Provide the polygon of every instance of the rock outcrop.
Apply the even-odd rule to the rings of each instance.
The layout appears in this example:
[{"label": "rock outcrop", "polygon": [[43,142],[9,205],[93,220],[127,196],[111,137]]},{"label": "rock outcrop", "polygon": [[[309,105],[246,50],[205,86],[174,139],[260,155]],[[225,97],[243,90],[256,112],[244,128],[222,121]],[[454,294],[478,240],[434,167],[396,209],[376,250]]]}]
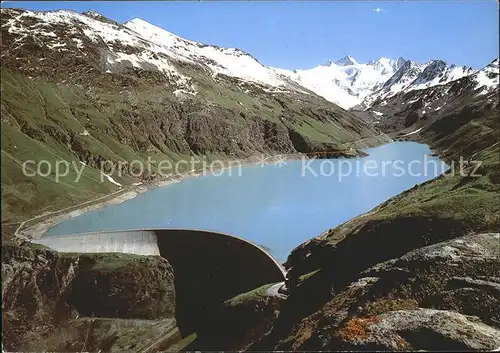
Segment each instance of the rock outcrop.
[{"label": "rock outcrop", "polygon": [[272,329],[279,315],[282,304],[286,298],[283,294],[269,293],[269,289],[275,284],[267,284],[252,291],[240,294],[224,302],[223,308],[219,311],[217,316],[212,318],[214,324],[217,328],[208,339],[195,341],[189,350],[222,350],[229,351],[244,350],[268,334]]},{"label": "rock outcrop", "polygon": [[497,276],[500,271],[500,233],[488,233],[466,236],[414,250],[400,257],[377,265],[360,273],[357,279],[342,288],[334,287],[332,298],[311,315],[303,319],[292,330],[292,334],[277,344],[279,349],[307,350],[311,349],[330,350],[355,350],[359,349],[392,350],[439,350],[468,349],[486,350],[495,348],[499,345],[500,314],[497,309],[500,305],[500,280]]},{"label": "rock outcrop", "polygon": [[[44,350],[61,351],[74,340],[78,350],[82,348],[83,341],[73,338],[69,338],[87,331],[88,326],[96,320],[116,326],[116,330],[109,330],[109,335],[101,333],[100,339],[93,343],[97,348],[101,343],[111,349],[115,340],[123,342],[135,320],[140,319],[147,325],[153,319],[157,323],[162,320],[163,334],[175,328],[175,295],[173,271],[167,260],[157,256],[140,256],[124,254],[84,254],[58,253],[42,246],[31,244],[18,245],[4,242],[2,246],[2,302],[3,324],[3,348],[9,351],[25,351],[35,349],[33,342],[41,342],[50,337],[46,345],[40,346]],[[57,332],[66,332],[69,336],[65,334],[58,337]],[[73,330],[73,334],[69,335],[68,330]]]},{"label": "rock outcrop", "polygon": [[391,351],[424,350],[456,350],[460,351],[471,350],[485,351],[494,349],[500,346],[500,330],[494,328],[481,323],[474,317],[468,317],[453,311],[426,309],[418,309],[414,310],[407,310],[391,311],[375,317],[370,317],[363,319],[353,319],[347,322],[345,327],[341,329],[339,335],[353,351],[358,348]]}]

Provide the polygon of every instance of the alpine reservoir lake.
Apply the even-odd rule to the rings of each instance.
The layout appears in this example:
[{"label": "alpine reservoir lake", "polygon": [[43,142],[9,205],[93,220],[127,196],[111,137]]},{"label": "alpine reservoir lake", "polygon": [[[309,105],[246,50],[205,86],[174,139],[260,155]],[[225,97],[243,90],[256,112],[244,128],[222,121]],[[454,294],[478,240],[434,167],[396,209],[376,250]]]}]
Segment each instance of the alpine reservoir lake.
[{"label": "alpine reservoir lake", "polygon": [[447,165],[434,156],[427,145],[411,142],[394,142],[366,150],[369,156],[353,159],[342,159],[290,160],[275,164],[238,167],[213,175],[194,177],[163,187],[155,188],[125,202],[89,212],[63,222],[48,230],[43,236],[65,235],[85,232],[150,228],[188,228],[218,231],[238,236],[269,249],[279,261],[285,261],[291,250],[301,243],[352,218],[369,211],[376,206],[403,191],[437,176],[448,169]]}]

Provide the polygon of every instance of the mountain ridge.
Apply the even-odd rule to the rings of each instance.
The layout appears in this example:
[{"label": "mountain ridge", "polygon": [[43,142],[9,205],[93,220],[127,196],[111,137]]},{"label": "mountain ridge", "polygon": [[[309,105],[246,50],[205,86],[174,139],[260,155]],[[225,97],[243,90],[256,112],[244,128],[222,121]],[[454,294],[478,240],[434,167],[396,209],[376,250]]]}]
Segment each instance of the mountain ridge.
[{"label": "mountain ridge", "polygon": [[358,111],[358,115],[365,114],[370,115],[367,119],[373,121],[378,127],[387,132],[398,133],[403,133],[409,129],[413,130],[428,125],[435,117],[446,111],[452,111],[469,100],[484,98],[485,105],[492,102],[491,94],[498,89],[499,81],[499,60],[495,59],[485,67],[470,74],[443,84],[416,89],[410,86],[408,88],[395,91],[391,91],[391,87],[385,88],[372,97],[373,100],[368,107],[359,107],[362,111]]},{"label": "mountain ridge", "polygon": [[[201,64],[211,70],[214,76],[222,74],[266,86],[268,91],[289,90],[305,93],[312,92],[346,109],[353,108],[368,108],[373,101],[382,96],[389,96],[402,90],[420,89],[449,82],[479,71],[466,66],[449,65],[441,60],[431,60],[423,64],[413,62],[420,72],[411,83],[393,86],[391,91],[387,89],[388,84],[407,61],[403,58],[391,59],[383,57],[363,64],[349,55],[309,69],[288,70],[264,65],[249,53],[237,48],[226,48],[215,45],[210,45],[186,39],[137,17],[120,24],[92,10],[81,14],[70,10],[46,11],[26,11],[18,17],[29,17],[43,19],[48,23],[58,24],[78,21],[91,25],[81,17],[100,22],[102,28],[96,25],[83,31],[90,40],[100,37],[109,42],[117,42],[123,45],[128,51],[110,59],[113,63],[129,61],[136,67],[154,66],[178,79],[183,80],[167,61],[174,59],[190,63]],[[195,94],[190,84],[180,82],[180,91]],[[65,43],[54,41],[53,45],[60,50],[64,50]],[[24,28],[11,25],[12,31],[22,34]],[[39,35],[51,36],[51,32],[40,31]],[[14,9],[1,9],[6,12],[21,11]],[[132,52],[136,50],[143,51],[138,55]]]}]

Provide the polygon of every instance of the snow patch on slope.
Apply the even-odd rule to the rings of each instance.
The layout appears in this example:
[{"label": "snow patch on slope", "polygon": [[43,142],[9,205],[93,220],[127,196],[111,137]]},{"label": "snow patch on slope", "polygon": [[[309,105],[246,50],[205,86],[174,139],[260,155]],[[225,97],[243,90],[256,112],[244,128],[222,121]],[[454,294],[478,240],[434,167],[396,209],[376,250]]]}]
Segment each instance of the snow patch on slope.
[{"label": "snow patch on slope", "polygon": [[404,136],[409,136],[415,134],[419,132],[424,128],[422,127],[418,129],[403,135]]},{"label": "snow patch on slope", "polygon": [[113,184],[117,185],[117,186],[121,187],[122,185],[115,180],[109,175],[104,173],[102,173],[107,179],[107,180]]},{"label": "snow patch on slope", "polygon": [[495,88],[499,86],[499,59],[497,58],[484,68],[478,71],[475,75],[476,89],[482,89],[480,94],[485,94],[489,92]]}]

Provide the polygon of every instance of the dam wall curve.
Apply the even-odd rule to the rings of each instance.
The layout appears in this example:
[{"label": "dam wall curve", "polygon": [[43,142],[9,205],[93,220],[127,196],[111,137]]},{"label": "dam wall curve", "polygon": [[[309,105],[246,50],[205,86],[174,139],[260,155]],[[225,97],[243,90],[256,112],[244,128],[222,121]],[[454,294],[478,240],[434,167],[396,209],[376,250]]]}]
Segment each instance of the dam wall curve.
[{"label": "dam wall curve", "polygon": [[286,273],[284,267],[270,254],[260,247],[246,240],[227,234],[209,231],[185,229],[144,229],[138,230],[96,232],[61,236],[49,236],[38,239],[33,242],[47,246],[60,252],[101,253],[112,252],[161,256],[168,260],[173,269],[176,296],[176,316],[177,324],[183,336],[196,332],[199,336],[205,334],[212,335],[214,327],[212,318],[217,317],[217,312],[225,301],[237,295],[254,289],[269,283],[284,282]]}]

